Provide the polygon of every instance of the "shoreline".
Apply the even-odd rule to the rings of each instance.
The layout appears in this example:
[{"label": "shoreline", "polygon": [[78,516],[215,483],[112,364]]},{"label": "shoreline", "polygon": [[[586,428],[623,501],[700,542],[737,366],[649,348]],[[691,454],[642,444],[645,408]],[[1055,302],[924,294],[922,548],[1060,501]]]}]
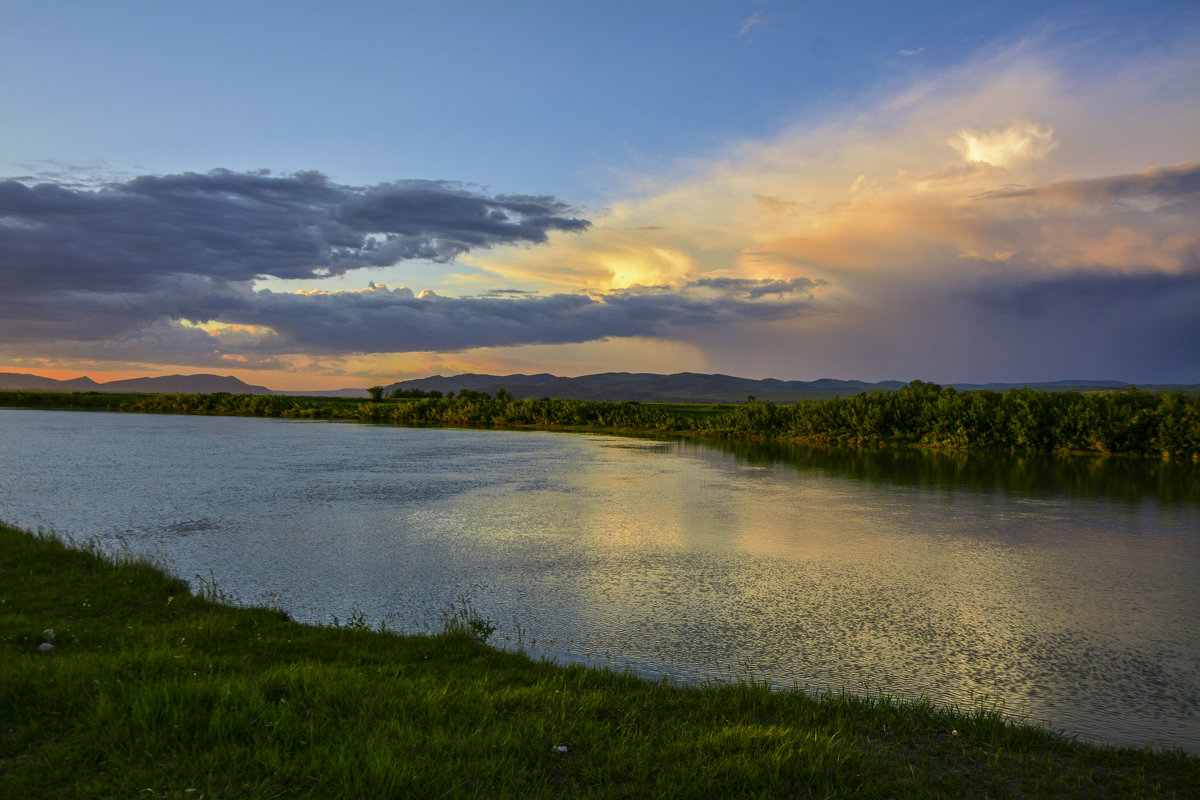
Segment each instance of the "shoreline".
[{"label": "shoreline", "polygon": [[824,447],[910,448],[940,451],[1134,458],[1200,463],[1200,399],[1177,393],[1158,397],[1135,389],[1096,395],[1040,394],[1030,390],[961,392],[918,382],[897,391],[782,406],[752,400],[744,404],[674,404],[491,397],[391,399],[372,401],[291,396],[228,395],[168,395],[0,391],[0,407],[196,415],[314,419],[403,425],[576,432],[631,436],[756,441]]},{"label": "shoreline", "polygon": [[190,788],[207,796],[373,796],[431,792],[459,796],[729,796],[829,796],[1183,797],[1200,785],[1200,758],[1182,752],[1091,744],[1038,726],[1006,720],[995,708],[958,709],[928,702],[842,694],[817,696],[750,683],[681,688],[606,669],[558,665],[488,646],[495,625],[464,606],[443,616],[441,631],[415,635],[369,629],[353,616],[336,627],[300,625],[276,610],[226,605],[214,586],[197,596],[184,582],[139,559],[114,557],[52,537],[0,526],[0,710],[9,722],[0,734],[0,790],[13,796],[130,797],[146,789],[175,796]]}]

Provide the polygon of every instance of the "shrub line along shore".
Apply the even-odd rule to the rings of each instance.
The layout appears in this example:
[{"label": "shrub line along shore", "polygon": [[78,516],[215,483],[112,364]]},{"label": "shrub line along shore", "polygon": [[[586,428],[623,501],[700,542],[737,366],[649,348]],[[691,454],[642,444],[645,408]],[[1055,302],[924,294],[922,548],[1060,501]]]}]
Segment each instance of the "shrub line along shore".
[{"label": "shrub line along shore", "polygon": [[741,404],[681,404],[570,400],[556,398],[516,399],[501,391],[494,396],[465,390],[456,397],[396,397],[369,401],[282,395],[57,393],[0,391],[0,406],[106,410],[129,412],[256,416],[303,419],[346,420],[375,423],[479,426],[768,440],[826,445],[895,446],[1105,455],[1131,455],[1200,460],[1200,397],[1177,392],[1157,394],[1133,388],[1106,392],[1042,392],[1029,389],[963,391],[915,380],[901,389],[785,405],[750,400]]},{"label": "shrub line along shore", "polygon": [[690,797],[1042,798],[1053,797],[1196,797],[1200,787],[1200,759],[1175,751],[1094,746],[1031,725],[1007,721],[997,707],[954,708],[878,695],[810,694],[750,682],[681,687],[606,669],[557,665],[486,645],[495,628],[464,605],[444,617],[441,631],[415,635],[368,629],[361,618],[328,627],[297,624],[280,611],[229,605],[210,583],[207,592],[192,593],[185,582],[142,560],[0,525],[0,796],[29,798]]}]

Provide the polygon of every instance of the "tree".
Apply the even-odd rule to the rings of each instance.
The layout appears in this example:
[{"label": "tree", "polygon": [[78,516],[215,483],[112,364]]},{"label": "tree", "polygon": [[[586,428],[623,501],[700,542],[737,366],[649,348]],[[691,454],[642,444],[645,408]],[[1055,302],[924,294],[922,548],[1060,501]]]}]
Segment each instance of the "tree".
[{"label": "tree", "polygon": [[379,402],[382,398],[383,392],[384,390],[382,386],[376,385],[367,388],[366,390],[369,394],[372,401]]}]

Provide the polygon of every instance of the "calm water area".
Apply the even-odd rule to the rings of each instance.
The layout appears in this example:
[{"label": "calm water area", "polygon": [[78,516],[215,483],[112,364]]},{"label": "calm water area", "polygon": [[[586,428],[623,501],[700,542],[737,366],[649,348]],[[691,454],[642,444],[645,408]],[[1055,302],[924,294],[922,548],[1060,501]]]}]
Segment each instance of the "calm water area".
[{"label": "calm water area", "polygon": [[999,703],[1006,712],[1103,742],[1163,745],[1200,753],[1200,466],[1151,460],[1029,457],[895,450],[817,449],[753,443],[670,441],[559,433],[396,427],[257,419],[0,409],[0,520],[157,557],[182,577],[202,576],[246,602],[279,605],[301,621],[325,622],[361,611],[370,623],[418,631],[462,596],[514,637],[519,623],[526,649],[558,659],[613,666],[690,683],[744,678],[765,679],[779,687],[917,696],[964,705]]}]

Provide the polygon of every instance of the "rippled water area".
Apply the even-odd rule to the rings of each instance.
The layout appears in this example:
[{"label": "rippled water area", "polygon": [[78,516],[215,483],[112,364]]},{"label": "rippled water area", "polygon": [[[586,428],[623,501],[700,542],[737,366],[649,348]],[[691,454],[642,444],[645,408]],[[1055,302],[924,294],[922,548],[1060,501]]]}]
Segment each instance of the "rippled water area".
[{"label": "rippled water area", "polygon": [[49,529],[160,558],[182,577],[204,576],[245,601],[280,604],[299,620],[325,622],[359,608],[372,621],[413,629],[464,596],[513,635],[519,622],[526,644],[553,658],[607,664],[690,682],[753,677],[780,686],[884,693],[958,703],[997,702],[1008,712],[1103,742],[1200,749],[1200,466],[1151,460],[1030,458],[907,451],[838,450],[528,432],[393,427],[274,420],[0,409],[0,519],[23,527]]}]

